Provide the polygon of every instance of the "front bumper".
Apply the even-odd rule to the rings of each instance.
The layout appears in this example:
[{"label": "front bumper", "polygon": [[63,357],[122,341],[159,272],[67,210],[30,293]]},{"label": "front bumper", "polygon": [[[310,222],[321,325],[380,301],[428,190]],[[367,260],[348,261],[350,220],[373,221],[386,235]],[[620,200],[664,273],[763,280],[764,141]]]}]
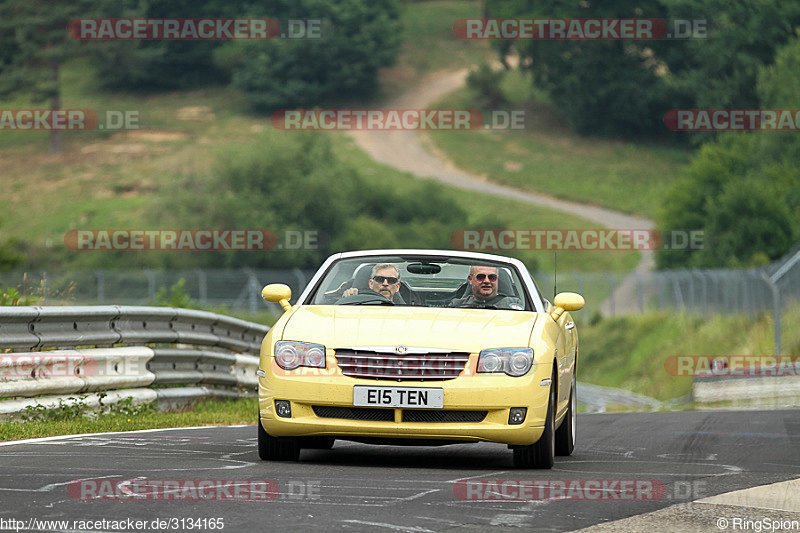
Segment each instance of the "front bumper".
[{"label": "front bumper", "polygon": [[[322,436],[452,440],[468,442],[485,441],[517,445],[527,445],[536,442],[542,435],[550,388],[540,384],[551,377],[552,363],[537,363],[525,376],[515,378],[501,374],[473,374],[465,370],[458,378],[441,381],[415,380],[401,381],[354,378],[342,375],[333,357],[328,356],[326,369],[299,369],[285,372],[276,365],[273,358],[269,356],[270,368],[265,370],[267,376],[259,378],[259,406],[261,422],[266,432],[273,436]],[[394,409],[393,420],[378,421],[320,417],[315,414],[314,407],[353,407],[353,385],[420,387],[442,388],[444,392],[444,411],[487,411],[486,415],[481,422],[404,422],[402,413],[404,409]],[[527,407],[527,416],[521,425],[509,425],[508,420],[510,407]],[[285,418],[275,415],[274,400],[287,400],[291,402],[292,418]],[[477,355],[473,353],[466,368],[475,368]]]}]

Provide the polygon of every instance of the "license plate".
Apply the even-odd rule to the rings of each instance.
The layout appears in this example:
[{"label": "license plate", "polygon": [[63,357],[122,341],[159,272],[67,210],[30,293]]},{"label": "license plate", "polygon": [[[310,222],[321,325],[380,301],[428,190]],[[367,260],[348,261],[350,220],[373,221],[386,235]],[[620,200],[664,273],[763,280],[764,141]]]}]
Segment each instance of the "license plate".
[{"label": "license plate", "polygon": [[443,389],[439,388],[388,387],[354,385],[353,404],[356,406],[399,408],[418,408],[439,409],[443,408]]}]

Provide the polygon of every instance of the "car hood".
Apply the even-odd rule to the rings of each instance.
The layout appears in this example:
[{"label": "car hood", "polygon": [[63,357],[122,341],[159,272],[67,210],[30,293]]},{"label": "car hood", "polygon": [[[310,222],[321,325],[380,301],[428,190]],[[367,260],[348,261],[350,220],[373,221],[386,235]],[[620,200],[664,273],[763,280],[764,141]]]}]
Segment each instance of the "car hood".
[{"label": "car hood", "polygon": [[366,346],[392,346],[403,345],[411,347],[443,348],[458,351],[476,352],[489,347],[512,347],[527,346],[537,314],[532,312],[518,311],[438,308],[371,306],[308,306],[297,309],[288,320],[282,335],[282,339],[321,343],[328,348]]}]

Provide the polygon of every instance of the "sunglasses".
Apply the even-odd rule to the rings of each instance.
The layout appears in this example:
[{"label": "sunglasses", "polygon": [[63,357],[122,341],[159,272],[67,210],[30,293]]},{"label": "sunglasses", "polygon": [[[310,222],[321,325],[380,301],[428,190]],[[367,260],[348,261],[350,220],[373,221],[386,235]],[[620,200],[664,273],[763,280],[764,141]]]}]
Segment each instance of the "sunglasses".
[{"label": "sunglasses", "polygon": [[478,281],[482,282],[483,281],[488,277],[489,281],[493,282],[497,280],[499,275],[495,274],[488,274],[480,273],[475,275],[475,277]]},{"label": "sunglasses", "polygon": [[391,285],[395,284],[399,281],[399,277],[389,277],[376,275],[372,278],[375,282],[379,284],[384,284],[382,283],[386,282]]}]

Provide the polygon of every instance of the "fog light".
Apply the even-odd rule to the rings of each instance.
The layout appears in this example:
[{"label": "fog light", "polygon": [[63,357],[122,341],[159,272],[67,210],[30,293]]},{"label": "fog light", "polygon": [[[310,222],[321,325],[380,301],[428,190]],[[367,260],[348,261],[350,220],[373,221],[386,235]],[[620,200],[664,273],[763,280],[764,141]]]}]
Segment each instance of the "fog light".
[{"label": "fog light", "polygon": [[287,418],[291,417],[291,406],[289,401],[283,400],[275,400],[275,406],[276,414],[280,417]]},{"label": "fog light", "polygon": [[517,425],[522,424],[525,419],[527,411],[527,408],[523,407],[510,408],[509,419],[508,423],[511,425]]}]

